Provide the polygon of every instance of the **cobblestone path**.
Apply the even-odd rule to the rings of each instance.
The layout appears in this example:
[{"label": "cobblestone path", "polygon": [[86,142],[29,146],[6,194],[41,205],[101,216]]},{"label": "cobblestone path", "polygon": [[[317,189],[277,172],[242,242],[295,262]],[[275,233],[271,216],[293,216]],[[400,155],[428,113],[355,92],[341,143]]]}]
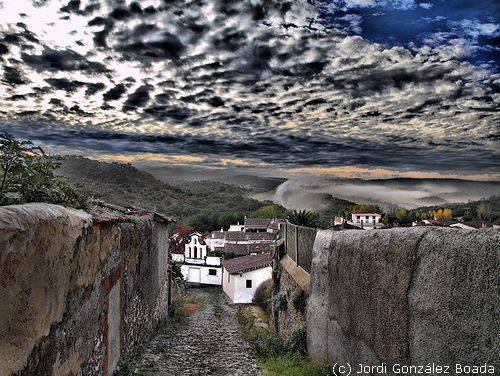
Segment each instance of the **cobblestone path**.
[{"label": "cobblestone path", "polygon": [[141,374],[169,376],[214,375],[221,376],[228,375],[232,376],[245,375],[262,375],[250,351],[240,334],[236,318],[236,307],[228,304],[220,288],[194,288],[188,290],[188,294],[197,296],[203,302],[203,307],[190,317],[187,327],[172,334],[159,334],[154,337],[140,360],[142,364],[142,370]]}]

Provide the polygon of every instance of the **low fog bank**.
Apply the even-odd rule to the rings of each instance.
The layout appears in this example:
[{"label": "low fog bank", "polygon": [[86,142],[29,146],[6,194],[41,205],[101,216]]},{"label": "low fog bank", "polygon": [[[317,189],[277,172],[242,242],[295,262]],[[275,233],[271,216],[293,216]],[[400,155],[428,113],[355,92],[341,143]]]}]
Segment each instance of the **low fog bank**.
[{"label": "low fog bank", "polygon": [[444,205],[449,202],[466,202],[470,200],[476,200],[493,195],[500,195],[500,182],[482,182],[447,179],[398,179],[368,180],[354,179],[350,180],[305,176],[299,178],[289,179],[277,188],[274,195],[274,201],[290,209],[323,211],[329,208],[332,196],[357,203],[368,203],[377,204],[384,208],[394,204],[408,208],[436,205]]}]

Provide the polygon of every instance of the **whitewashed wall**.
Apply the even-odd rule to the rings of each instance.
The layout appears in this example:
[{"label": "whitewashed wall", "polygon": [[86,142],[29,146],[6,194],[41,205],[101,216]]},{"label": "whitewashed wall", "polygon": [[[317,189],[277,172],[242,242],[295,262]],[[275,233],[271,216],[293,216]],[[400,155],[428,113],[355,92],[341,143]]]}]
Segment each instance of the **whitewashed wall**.
[{"label": "whitewashed wall", "polygon": [[[256,289],[265,281],[272,277],[272,268],[270,266],[240,274],[234,274],[230,276],[230,282],[227,284],[227,271],[224,271],[223,280],[223,289],[225,292],[231,299],[233,303],[251,303],[253,299]],[[246,288],[246,279],[252,280],[252,288]]]},{"label": "whitewashed wall", "polygon": [[[222,271],[221,267],[213,266],[205,266],[185,265],[181,265],[181,272],[186,282],[194,283],[198,283],[212,285],[222,285]],[[209,275],[209,269],[216,269],[216,276]]]}]

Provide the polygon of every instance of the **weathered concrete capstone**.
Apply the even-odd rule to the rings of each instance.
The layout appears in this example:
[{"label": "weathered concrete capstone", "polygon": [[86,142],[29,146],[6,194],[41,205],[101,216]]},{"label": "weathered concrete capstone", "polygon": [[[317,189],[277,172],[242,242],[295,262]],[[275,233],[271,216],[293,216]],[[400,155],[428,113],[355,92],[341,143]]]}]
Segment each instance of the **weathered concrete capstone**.
[{"label": "weathered concrete capstone", "polygon": [[498,272],[500,256],[500,231],[494,229],[475,231],[441,228],[410,228],[370,231],[320,231],[316,238],[312,265],[311,288],[307,317],[309,353],[314,360],[377,365],[383,362],[390,365],[395,363],[423,365],[433,362],[440,365],[471,364],[478,365],[486,363],[499,367],[497,350],[500,344],[499,300],[500,276]]},{"label": "weathered concrete capstone", "polygon": [[128,222],[117,220],[96,220],[90,214],[49,204],[28,204],[0,208],[0,312],[0,375],[66,375],[70,374],[95,375],[111,375],[121,355],[131,354],[143,345],[151,335],[158,320],[167,313],[168,274],[166,268],[168,257],[168,224],[157,221],[151,216]]}]

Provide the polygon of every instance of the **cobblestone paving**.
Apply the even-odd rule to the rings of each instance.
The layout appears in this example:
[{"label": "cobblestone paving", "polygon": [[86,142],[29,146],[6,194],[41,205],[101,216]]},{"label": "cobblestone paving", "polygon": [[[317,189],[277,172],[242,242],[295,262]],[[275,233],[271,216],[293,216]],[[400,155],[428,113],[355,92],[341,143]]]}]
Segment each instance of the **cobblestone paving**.
[{"label": "cobblestone paving", "polygon": [[197,296],[203,303],[203,307],[190,317],[187,327],[169,335],[165,334],[158,334],[152,341],[142,357],[141,363],[148,365],[148,375],[180,376],[203,375],[232,376],[247,375],[252,376],[261,374],[247,344],[243,340],[239,331],[236,316],[236,307],[228,304],[220,288],[195,288],[187,290],[189,294]]}]

